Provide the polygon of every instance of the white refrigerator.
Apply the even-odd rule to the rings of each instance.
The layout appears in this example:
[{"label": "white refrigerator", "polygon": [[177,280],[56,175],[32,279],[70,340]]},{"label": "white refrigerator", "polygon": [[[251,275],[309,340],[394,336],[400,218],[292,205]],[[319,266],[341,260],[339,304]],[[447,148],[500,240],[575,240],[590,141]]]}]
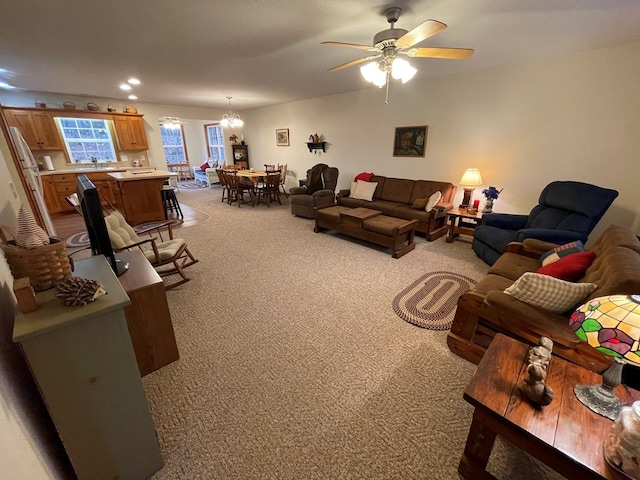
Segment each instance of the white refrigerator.
[{"label": "white refrigerator", "polygon": [[29,147],[18,128],[10,125],[9,129],[15,148],[18,154],[22,170],[22,174],[25,179],[29,189],[31,190],[36,201],[36,206],[40,213],[45,223],[45,228],[50,236],[55,236],[55,230],[44,200],[42,182],[39,171],[38,165]]}]

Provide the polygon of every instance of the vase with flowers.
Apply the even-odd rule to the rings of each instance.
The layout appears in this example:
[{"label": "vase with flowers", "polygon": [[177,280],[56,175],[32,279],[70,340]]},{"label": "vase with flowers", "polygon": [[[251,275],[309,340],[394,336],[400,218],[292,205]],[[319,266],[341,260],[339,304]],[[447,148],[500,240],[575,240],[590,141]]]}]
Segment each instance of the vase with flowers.
[{"label": "vase with flowers", "polygon": [[499,196],[503,189],[498,190],[495,186],[491,186],[482,190],[482,193],[485,197],[485,203],[484,207],[482,211],[484,213],[488,213],[492,212],[493,203]]}]

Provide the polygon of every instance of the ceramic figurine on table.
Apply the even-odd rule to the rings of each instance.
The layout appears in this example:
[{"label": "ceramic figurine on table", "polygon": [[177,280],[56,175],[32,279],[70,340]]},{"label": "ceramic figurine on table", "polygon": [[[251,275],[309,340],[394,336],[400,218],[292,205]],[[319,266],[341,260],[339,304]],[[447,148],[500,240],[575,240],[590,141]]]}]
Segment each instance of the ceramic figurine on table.
[{"label": "ceramic figurine on table", "polygon": [[541,364],[533,363],[528,366],[527,371],[528,377],[525,379],[525,383],[520,387],[522,392],[533,402],[539,405],[544,406],[550,404],[554,397],[554,392],[545,382],[547,373],[545,368]]}]

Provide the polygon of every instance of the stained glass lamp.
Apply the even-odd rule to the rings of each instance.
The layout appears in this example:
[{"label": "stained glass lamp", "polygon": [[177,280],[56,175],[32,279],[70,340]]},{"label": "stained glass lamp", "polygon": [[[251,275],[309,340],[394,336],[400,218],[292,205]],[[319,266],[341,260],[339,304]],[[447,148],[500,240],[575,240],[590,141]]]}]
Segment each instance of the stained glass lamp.
[{"label": "stained glass lamp", "polygon": [[601,385],[577,385],[574,389],[577,398],[593,411],[611,419],[615,419],[620,411],[621,403],[612,390],[621,383],[622,367],[625,362],[640,364],[640,295],[612,295],[593,299],[578,308],[570,317],[570,325],[577,336],[598,350],[614,358],[614,362],[602,375],[603,381]]}]

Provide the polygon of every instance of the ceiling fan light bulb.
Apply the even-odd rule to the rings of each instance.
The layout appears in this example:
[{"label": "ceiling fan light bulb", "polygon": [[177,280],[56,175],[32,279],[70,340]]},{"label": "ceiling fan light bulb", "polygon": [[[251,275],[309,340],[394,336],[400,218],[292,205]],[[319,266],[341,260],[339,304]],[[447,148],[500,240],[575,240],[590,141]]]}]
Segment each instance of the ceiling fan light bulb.
[{"label": "ceiling fan light bulb", "polygon": [[417,71],[414,67],[413,67],[405,60],[401,58],[396,58],[393,60],[391,76],[395,79],[401,79],[403,84],[411,80]]},{"label": "ceiling fan light bulb", "polygon": [[365,80],[369,82],[374,83],[374,79],[376,74],[379,70],[376,62],[369,62],[360,68],[361,73]]}]

